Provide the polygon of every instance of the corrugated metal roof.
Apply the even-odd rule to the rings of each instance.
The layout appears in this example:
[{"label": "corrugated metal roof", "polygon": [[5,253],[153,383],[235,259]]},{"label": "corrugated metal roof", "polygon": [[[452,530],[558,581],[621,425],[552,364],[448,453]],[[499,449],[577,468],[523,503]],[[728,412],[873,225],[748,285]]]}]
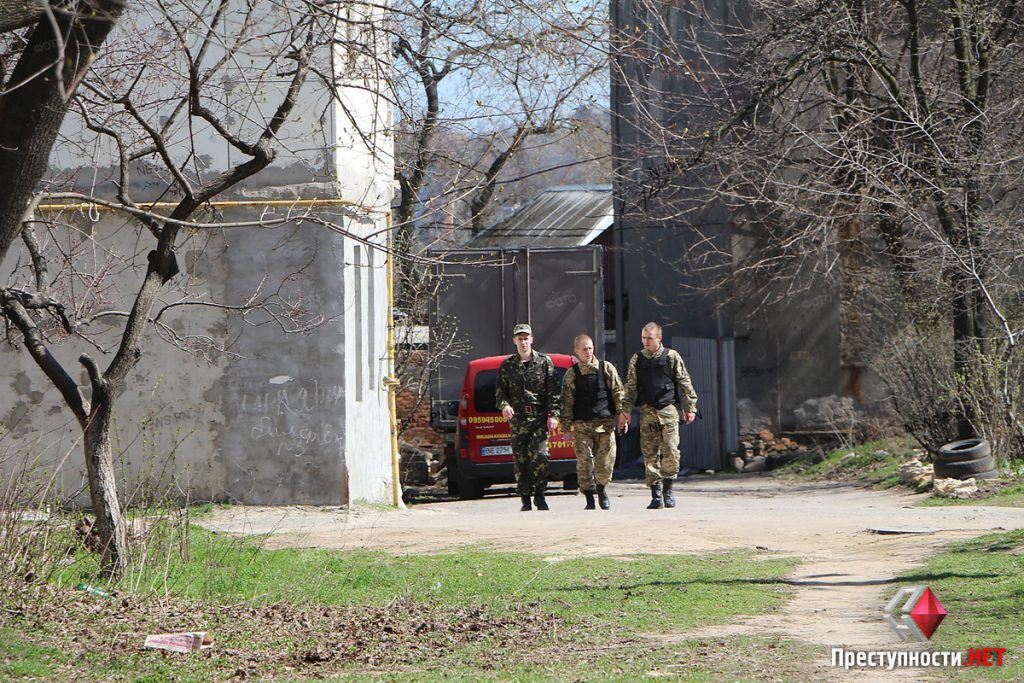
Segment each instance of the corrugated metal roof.
[{"label": "corrugated metal roof", "polygon": [[464,245],[473,248],[490,247],[532,247],[577,246],[589,244],[613,224],[612,185],[573,185],[548,188],[534,197],[513,215],[483,231]]}]

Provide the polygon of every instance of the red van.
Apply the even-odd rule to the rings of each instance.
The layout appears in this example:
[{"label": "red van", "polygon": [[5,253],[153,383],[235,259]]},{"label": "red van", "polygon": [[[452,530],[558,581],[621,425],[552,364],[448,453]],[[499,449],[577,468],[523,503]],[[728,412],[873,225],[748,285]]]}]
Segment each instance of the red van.
[{"label": "red van", "polygon": [[[513,459],[510,440],[510,425],[497,408],[495,394],[499,366],[509,355],[481,358],[469,362],[465,375],[459,404],[453,463],[449,462],[448,474],[449,492],[463,499],[481,498],[487,485],[515,483]],[[571,433],[560,433],[549,439],[549,480],[564,480],[566,488],[576,488],[576,462]],[[567,369],[577,362],[574,356],[562,354],[548,354],[554,363],[559,383]]]}]

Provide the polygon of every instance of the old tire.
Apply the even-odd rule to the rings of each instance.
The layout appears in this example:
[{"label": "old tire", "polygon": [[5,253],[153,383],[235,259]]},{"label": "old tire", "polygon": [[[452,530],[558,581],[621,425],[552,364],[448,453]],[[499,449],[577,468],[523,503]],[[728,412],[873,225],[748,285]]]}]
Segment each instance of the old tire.
[{"label": "old tire", "polygon": [[982,473],[986,473],[995,470],[995,461],[990,455],[975,459],[953,462],[948,462],[936,461],[934,464],[934,474],[935,478],[946,478],[965,479]]},{"label": "old tire", "polygon": [[937,455],[937,460],[948,463],[975,460],[983,458],[991,455],[991,449],[990,445],[985,439],[975,438],[948,443],[940,448]]}]

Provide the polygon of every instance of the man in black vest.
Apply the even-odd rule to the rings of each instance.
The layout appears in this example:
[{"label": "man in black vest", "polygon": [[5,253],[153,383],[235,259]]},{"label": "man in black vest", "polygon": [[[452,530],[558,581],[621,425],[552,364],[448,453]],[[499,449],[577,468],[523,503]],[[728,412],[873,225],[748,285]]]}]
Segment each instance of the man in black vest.
[{"label": "man in black vest", "polygon": [[600,361],[595,357],[593,340],[587,335],[578,335],[574,341],[574,350],[579,362],[564,374],[561,398],[563,424],[570,424],[574,439],[579,487],[586,497],[586,509],[595,510],[595,492],[601,509],[611,508],[606,488],[611,479],[615,456],[615,416],[624,402],[623,385],[615,367],[609,361]]},{"label": "man in black vest", "polygon": [[658,324],[651,322],[644,326],[642,333],[643,351],[633,355],[629,363],[625,388],[625,401],[618,420],[619,430],[628,429],[634,405],[639,405],[641,414],[640,439],[645,465],[645,479],[652,492],[652,499],[647,509],[675,508],[672,485],[679,470],[679,423],[691,424],[696,416],[697,396],[682,358],[677,352],[662,346],[662,330]]}]

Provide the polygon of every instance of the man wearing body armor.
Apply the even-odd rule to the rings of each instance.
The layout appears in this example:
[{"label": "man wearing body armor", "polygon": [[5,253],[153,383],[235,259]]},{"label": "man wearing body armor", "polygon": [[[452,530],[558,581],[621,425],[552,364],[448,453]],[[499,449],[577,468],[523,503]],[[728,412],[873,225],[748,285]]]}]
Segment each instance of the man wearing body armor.
[{"label": "man wearing body armor", "polygon": [[661,327],[653,322],[644,326],[642,333],[643,351],[633,355],[629,363],[625,388],[625,401],[619,415],[618,425],[620,430],[628,429],[634,405],[639,406],[641,414],[640,439],[645,466],[645,480],[653,496],[647,509],[673,508],[675,504],[672,486],[679,469],[679,423],[691,424],[696,416],[697,396],[682,358],[675,350],[663,348]]},{"label": "man wearing body armor", "polygon": [[579,488],[586,498],[585,510],[595,510],[595,493],[602,510],[611,508],[606,488],[611,479],[615,456],[615,417],[624,401],[623,385],[615,367],[609,361],[600,361],[595,357],[593,340],[587,335],[578,335],[574,341],[574,350],[579,362],[566,372],[562,384],[562,422],[572,426]]}]

